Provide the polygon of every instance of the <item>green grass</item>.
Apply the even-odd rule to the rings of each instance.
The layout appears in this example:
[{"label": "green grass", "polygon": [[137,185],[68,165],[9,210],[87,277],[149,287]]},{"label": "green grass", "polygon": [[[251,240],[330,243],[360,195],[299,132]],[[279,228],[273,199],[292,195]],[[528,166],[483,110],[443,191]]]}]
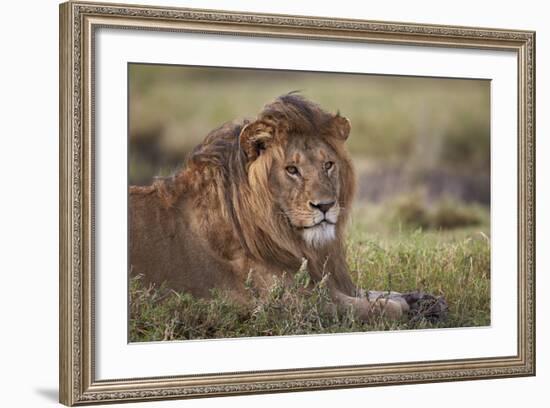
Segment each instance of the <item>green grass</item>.
[{"label": "green grass", "polygon": [[178,293],[163,287],[144,286],[139,278],[132,278],[130,288],[130,341],[142,341],[267,336],[433,328],[485,326],[490,324],[490,250],[488,220],[487,214],[480,225],[447,230],[441,229],[422,230],[403,226],[393,218],[384,219],[384,206],[366,205],[355,211],[347,242],[348,263],[352,277],[359,286],[368,290],[391,290],[403,292],[418,290],[445,297],[449,306],[449,316],[445,322],[431,323],[425,320],[407,319],[392,322],[380,316],[367,323],[359,322],[350,311],[337,312],[329,296],[325,282],[318,283],[312,290],[308,288],[309,278],[305,267],[295,273],[291,285],[279,281],[274,284],[267,297],[261,297],[247,286],[252,302],[249,308],[232,302],[219,292],[214,292],[211,300],[197,299],[186,293]]}]

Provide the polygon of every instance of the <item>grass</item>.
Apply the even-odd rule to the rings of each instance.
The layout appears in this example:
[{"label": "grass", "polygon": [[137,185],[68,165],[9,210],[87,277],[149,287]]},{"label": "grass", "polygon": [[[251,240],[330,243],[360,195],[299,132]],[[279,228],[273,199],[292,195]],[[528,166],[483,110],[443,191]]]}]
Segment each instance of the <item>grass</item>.
[{"label": "grass", "polygon": [[144,286],[139,277],[132,279],[130,287],[130,341],[146,341],[290,335],[435,328],[485,326],[490,324],[490,247],[487,216],[480,225],[450,229],[414,229],[403,226],[393,219],[385,220],[379,216],[385,211],[382,206],[365,205],[355,211],[347,242],[348,263],[352,277],[361,288],[376,290],[391,290],[403,292],[418,290],[445,297],[449,305],[449,316],[445,322],[431,323],[425,320],[407,319],[392,321],[379,317],[367,323],[359,322],[350,311],[337,312],[329,296],[325,282],[321,282],[312,289],[307,288],[309,280],[306,266],[295,273],[291,284],[276,281],[267,297],[260,297],[247,285],[252,302],[249,308],[232,302],[220,292],[214,290],[212,300],[197,299],[186,293],[179,293],[163,287]]}]

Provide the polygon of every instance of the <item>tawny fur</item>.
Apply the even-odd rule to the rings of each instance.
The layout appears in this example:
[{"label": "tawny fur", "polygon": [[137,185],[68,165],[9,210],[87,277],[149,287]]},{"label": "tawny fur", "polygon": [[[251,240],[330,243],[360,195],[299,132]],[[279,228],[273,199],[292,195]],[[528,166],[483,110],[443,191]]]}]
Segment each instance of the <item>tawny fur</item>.
[{"label": "tawny fur", "polygon": [[[308,260],[308,270],[314,282],[319,282],[327,273],[330,292],[337,303],[354,307],[361,316],[366,318],[376,309],[386,308],[389,315],[399,317],[403,310],[399,303],[381,300],[373,304],[362,297],[350,278],[345,258],[344,233],[355,190],[355,174],[345,143],[350,131],[349,121],[338,114],[327,113],[317,105],[296,94],[287,94],[266,105],[255,120],[228,123],[213,131],[191,153],[182,169],[170,178],[160,179],[146,187],[130,187],[129,211],[130,271],[143,276],[145,281],[159,285],[164,282],[172,289],[186,291],[198,297],[208,297],[214,288],[222,290],[238,301],[247,302],[245,282],[249,273],[258,289],[265,290],[273,283],[273,277],[287,276],[298,270],[304,258]],[[316,227],[316,223],[323,215],[313,204],[328,201],[335,201],[325,215],[326,220]],[[295,176],[289,173],[288,163],[293,164],[302,172]]]}]

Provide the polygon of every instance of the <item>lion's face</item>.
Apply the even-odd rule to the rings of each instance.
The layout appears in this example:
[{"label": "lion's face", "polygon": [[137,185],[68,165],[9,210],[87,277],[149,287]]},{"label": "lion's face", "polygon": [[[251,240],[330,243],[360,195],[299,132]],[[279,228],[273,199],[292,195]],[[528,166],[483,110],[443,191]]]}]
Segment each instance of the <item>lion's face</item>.
[{"label": "lion's face", "polygon": [[242,150],[248,176],[247,185],[251,193],[239,197],[243,207],[255,208],[256,217],[249,229],[266,234],[287,252],[294,253],[301,245],[297,245],[296,238],[310,248],[318,248],[340,241],[347,214],[345,208],[352,200],[355,180],[351,161],[345,147],[351,128],[349,120],[339,114],[332,114],[324,111],[318,106],[297,95],[289,94],[266,106],[255,122],[246,123],[240,131],[239,144]]},{"label": "lion's face", "polygon": [[291,138],[284,149],[284,153],[273,165],[270,176],[270,189],[277,206],[290,224],[309,246],[320,247],[336,238],[336,227],[340,212],[340,206],[338,201],[340,185],[339,170],[339,158],[335,151],[327,144],[318,138],[296,136]]}]

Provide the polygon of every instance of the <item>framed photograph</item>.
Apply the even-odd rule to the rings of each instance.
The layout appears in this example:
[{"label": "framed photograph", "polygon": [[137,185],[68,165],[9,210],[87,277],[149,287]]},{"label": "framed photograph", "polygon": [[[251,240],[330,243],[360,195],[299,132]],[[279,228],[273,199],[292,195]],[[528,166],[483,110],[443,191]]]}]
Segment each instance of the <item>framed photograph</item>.
[{"label": "framed photograph", "polygon": [[71,405],[525,376],[535,375],[535,32],[524,31],[141,6],[69,2],[60,5],[60,402]]}]

